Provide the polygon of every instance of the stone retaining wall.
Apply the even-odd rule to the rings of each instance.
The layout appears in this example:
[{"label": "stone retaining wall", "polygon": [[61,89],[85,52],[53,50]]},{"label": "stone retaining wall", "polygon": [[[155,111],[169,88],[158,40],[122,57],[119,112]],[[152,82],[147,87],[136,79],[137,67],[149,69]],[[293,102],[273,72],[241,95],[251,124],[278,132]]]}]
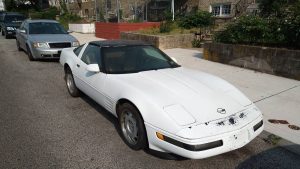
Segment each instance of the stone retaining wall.
[{"label": "stone retaining wall", "polygon": [[238,66],[247,68],[271,74],[278,75],[299,80],[300,80],[300,50],[291,50],[280,48],[274,48],[254,46],[240,45],[227,44],[217,43],[206,43],[203,50],[204,58],[208,60]]},{"label": "stone retaining wall", "polygon": [[121,32],[121,39],[134,40],[138,40],[147,42],[152,44],[161,49],[178,48],[190,48],[192,47],[192,43],[191,43],[194,38],[194,35],[192,34],[188,34],[168,35],[161,36],[157,35],[149,35],[136,33],[130,32]]},{"label": "stone retaining wall", "polygon": [[95,33],[95,27],[94,23],[89,23],[91,24],[69,24],[69,30],[72,31],[80,33]]}]

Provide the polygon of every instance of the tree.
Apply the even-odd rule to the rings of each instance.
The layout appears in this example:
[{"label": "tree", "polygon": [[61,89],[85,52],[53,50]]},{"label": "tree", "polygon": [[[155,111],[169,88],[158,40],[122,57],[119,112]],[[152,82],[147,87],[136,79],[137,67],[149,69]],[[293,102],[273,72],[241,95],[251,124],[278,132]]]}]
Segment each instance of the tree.
[{"label": "tree", "polygon": [[298,0],[259,0],[258,3],[259,3],[259,7],[261,12],[260,13],[262,17],[267,17],[271,15],[277,16],[281,14],[282,10],[288,5],[294,4],[295,3],[300,1]]},{"label": "tree", "polygon": [[[35,10],[41,10],[43,6],[49,2],[45,0],[5,0],[4,3],[7,11],[16,11],[20,12],[24,11],[28,11],[32,9]],[[48,5],[45,6],[48,7]]]}]

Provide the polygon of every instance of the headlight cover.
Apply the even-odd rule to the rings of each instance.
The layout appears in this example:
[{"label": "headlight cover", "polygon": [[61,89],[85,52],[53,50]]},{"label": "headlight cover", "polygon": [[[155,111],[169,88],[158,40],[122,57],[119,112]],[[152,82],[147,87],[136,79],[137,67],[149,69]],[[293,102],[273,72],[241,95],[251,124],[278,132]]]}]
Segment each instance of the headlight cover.
[{"label": "headlight cover", "polygon": [[15,30],[14,27],[6,27],[7,30],[11,31]]},{"label": "headlight cover", "polygon": [[77,47],[81,44],[77,41],[73,41],[75,42],[72,42],[72,47]]},{"label": "headlight cover", "polygon": [[188,125],[196,122],[195,118],[189,113],[188,112],[183,106],[179,105],[171,105],[163,108],[166,113],[179,125],[182,126]]},{"label": "headlight cover", "polygon": [[34,44],[33,42],[33,47],[36,48],[49,48],[49,45],[47,43],[41,42],[35,42]]}]

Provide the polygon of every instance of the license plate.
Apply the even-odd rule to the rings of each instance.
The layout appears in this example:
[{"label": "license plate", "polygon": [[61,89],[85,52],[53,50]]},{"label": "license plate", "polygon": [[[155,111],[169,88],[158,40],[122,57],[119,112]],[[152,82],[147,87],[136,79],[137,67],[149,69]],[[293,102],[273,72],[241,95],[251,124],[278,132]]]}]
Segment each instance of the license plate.
[{"label": "license plate", "polygon": [[234,148],[239,148],[249,142],[248,133],[247,129],[246,131],[245,129],[244,131],[234,134],[231,139],[232,140],[232,144]]}]

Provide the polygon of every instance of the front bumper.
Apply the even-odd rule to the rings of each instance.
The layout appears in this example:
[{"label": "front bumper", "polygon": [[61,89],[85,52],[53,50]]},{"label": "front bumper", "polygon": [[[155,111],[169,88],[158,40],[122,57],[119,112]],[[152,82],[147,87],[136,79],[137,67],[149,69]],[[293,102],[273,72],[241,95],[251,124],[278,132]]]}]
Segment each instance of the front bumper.
[{"label": "front bumper", "polygon": [[[149,148],[159,151],[164,152],[176,154],[186,158],[195,159],[200,159],[209,157],[231,151],[242,147],[247,144],[262,132],[264,127],[263,123],[257,128],[258,124],[264,119],[260,116],[254,120],[241,128],[233,131],[218,135],[203,138],[199,139],[187,139],[179,137],[163,131],[162,130],[148,124],[145,124],[147,132],[149,144]],[[201,150],[191,149],[165,141],[161,140],[156,136],[156,132],[159,132],[168,137],[190,147],[198,147],[210,143],[217,143],[221,140],[222,144],[216,144],[208,149],[206,148]]]},{"label": "front bumper", "polygon": [[16,31],[14,30],[6,30],[6,35],[9,36],[15,37],[16,35]]},{"label": "front bumper", "polygon": [[50,49],[36,48],[32,48],[32,54],[35,59],[59,59],[60,57],[61,51],[64,49],[62,48],[56,48]]}]

